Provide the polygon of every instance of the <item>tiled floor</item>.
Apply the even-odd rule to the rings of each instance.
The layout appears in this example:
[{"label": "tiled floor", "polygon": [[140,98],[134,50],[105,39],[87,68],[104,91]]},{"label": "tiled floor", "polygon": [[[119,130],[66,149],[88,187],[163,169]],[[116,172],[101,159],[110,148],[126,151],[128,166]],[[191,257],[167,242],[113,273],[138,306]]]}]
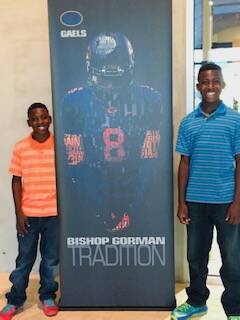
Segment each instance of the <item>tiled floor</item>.
[{"label": "tiled floor", "polygon": [[[170,311],[71,311],[62,311],[53,319],[60,320],[131,320],[170,320]],[[15,316],[14,319],[19,320],[41,320],[46,319],[41,310],[37,299],[38,279],[38,275],[32,275],[30,281],[28,291],[28,298],[23,311]],[[210,283],[209,286],[211,293],[208,303],[209,311],[207,315],[201,318],[203,320],[222,320],[226,319],[220,304],[220,297],[222,290],[222,286],[219,282]],[[0,309],[5,305],[5,294],[10,286],[8,279],[8,274],[4,273],[0,273]],[[178,304],[185,301],[186,297],[184,289],[185,285],[183,284],[176,284],[176,296]]]}]

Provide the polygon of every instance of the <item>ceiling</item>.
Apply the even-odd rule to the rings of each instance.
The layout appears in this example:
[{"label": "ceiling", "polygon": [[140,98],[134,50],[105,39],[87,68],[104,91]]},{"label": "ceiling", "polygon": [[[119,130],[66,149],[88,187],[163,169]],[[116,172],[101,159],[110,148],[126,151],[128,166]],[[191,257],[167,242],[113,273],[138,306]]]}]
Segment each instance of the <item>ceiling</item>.
[{"label": "ceiling", "polygon": [[212,4],[213,26],[213,33],[217,33],[226,29],[237,26],[240,26],[240,1],[226,0],[212,0]]}]

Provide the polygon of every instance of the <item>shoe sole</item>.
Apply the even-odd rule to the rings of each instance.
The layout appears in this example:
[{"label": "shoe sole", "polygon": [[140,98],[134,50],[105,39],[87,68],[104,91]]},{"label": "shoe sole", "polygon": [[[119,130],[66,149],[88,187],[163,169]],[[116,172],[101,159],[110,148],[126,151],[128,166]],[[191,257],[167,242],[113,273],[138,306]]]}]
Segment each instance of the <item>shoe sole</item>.
[{"label": "shoe sole", "polygon": [[171,318],[171,320],[186,320],[194,318],[201,317],[207,314],[207,311],[202,312],[197,314],[195,314],[189,317],[181,318],[177,318],[177,317],[172,315]]}]

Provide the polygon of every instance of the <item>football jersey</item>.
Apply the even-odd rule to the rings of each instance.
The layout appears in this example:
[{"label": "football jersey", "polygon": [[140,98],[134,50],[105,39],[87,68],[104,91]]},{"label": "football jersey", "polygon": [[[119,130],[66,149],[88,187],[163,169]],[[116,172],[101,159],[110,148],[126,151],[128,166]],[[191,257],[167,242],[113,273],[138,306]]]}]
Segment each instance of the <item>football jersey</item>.
[{"label": "football jersey", "polygon": [[64,152],[64,170],[72,188],[78,191],[81,202],[88,206],[88,211],[91,212],[91,217],[96,217],[101,220],[105,227],[111,231],[117,231],[116,226],[120,223],[118,227],[122,230],[121,221],[126,226],[134,224],[137,216],[147,210],[143,195],[151,189],[157,168],[157,160],[159,156],[161,109],[160,93],[147,86],[131,85],[120,93],[110,96],[99,95],[93,86],[71,90],[64,98],[61,114],[63,133],[62,140]]}]

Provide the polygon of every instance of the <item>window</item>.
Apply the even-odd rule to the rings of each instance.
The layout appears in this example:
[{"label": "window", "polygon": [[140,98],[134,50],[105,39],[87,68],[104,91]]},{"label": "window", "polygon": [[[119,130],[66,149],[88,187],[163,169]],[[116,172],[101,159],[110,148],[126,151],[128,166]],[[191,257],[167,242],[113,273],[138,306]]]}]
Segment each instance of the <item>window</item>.
[{"label": "window", "polygon": [[[195,84],[198,71],[202,61],[207,60],[216,62],[222,67],[224,78],[226,83],[226,87],[223,91],[222,96],[224,102],[235,109],[240,111],[240,1],[222,0],[195,0],[194,7],[194,64]],[[195,106],[200,100],[197,91],[195,91]]]}]

